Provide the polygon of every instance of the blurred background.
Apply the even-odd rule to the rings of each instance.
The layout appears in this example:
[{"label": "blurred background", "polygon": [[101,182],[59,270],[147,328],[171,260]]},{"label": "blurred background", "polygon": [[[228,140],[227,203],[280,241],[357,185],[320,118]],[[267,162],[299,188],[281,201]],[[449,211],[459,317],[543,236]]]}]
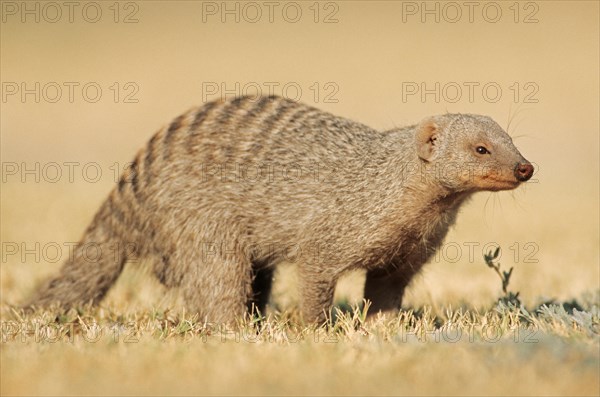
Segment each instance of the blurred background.
[{"label": "blurred background", "polygon": [[[515,267],[510,286],[530,305],[546,299],[571,299],[599,288],[599,3],[586,1],[445,3],[441,2],[167,2],[76,2],[72,4],[4,1],[0,28],[2,199],[1,214],[2,263],[0,267],[2,304],[21,302],[39,280],[56,271],[68,254],[69,244],[77,241],[125,165],[155,131],[188,108],[219,98],[245,94],[280,94],[381,129],[416,123],[426,116],[446,112],[479,113],[491,116],[512,135],[521,153],[536,165],[535,179],[514,192],[480,193],[463,210],[443,249],[408,290],[407,305],[470,303],[488,305],[501,294],[500,283],[483,262],[483,252],[502,246],[502,268]],[[131,272],[113,293],[113,302],[150,305],[168,303],[149,280],[142,289],[137,283],[144,278]],[[354,302],[361,299],[361,274],[354,274],[338,287],[338,300]],[[292,301],[293,268],[278,274],[275,299],[283,306]]]}]

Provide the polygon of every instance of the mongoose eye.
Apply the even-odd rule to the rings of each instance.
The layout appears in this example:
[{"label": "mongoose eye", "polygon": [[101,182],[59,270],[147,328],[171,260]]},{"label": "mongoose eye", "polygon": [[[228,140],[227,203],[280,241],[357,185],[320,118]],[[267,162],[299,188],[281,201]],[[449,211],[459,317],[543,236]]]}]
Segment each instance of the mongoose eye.
[{"label": "mongoose eye", "polygon": [[476,149],[477,153],[482,155],[486,154],[490,154],[490,153],[486,148],[482,146],[478,146]]}]

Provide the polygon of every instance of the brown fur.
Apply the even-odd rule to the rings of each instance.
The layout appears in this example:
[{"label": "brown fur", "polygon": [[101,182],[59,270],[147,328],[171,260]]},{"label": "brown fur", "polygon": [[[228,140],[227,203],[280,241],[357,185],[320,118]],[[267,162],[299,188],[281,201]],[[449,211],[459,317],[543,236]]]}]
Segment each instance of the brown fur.
[{"label": "brown fur", "polygon": [[[58,301],[65,308],[83,303],[100,301],[119,275],[128,257],[152,259],[154,273],[167,287],[181,287],[188,307],[210,322],[232,322],[254,304],[263,311],[269,295],[274,266],[285,260],[298,263],[302,311],[306,321],[322,320],[331,304],[337,278],[350,269],[367,269],[365,297],[371,300],[373,311],[398,309],[405,287],[438,248],[454,222],[460,205],[475,191],[512,189],[531,176],[533,169],[513,145],[509,136],[491,118],[475,115],[448,114],[429,118],[416,125],[382,132],[308,106],[277,97],[259,98],[240,97],[233,100],[212,102],[181,115],[151,138],[101,207],[75,251],[75,255],[65,263],[59,275],[46,283],[30,304],[42,307]],[[89,243],[97,243],[103,253],[96,261],[84,258],[84,249]],[[485,146],[491,154],[478,154],[475,148]]]}]

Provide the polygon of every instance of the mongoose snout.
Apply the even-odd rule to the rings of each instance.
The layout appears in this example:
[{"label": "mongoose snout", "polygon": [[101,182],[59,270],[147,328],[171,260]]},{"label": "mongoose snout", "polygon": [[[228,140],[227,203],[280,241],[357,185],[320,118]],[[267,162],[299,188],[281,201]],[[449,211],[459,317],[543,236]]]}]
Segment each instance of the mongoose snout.
[{"label": "mongoose snout", "polygon": [[516,178],[520,181],[522,182],[527,181],[532,177],[534,171],[534,167],[529,163],[525,163],[517,163],[515,167],[514,173]]}]

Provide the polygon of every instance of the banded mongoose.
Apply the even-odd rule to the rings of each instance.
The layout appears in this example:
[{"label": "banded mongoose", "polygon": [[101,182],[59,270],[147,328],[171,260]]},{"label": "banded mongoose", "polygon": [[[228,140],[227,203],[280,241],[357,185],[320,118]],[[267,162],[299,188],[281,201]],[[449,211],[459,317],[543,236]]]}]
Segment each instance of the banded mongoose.
[{"label": "banded mongoose", "polygon": [[[307,322],[323,321],[332,304],[334,289],[339,276],[352,269],[366,269],[365,298],[372,302],[371,313],[399,309],[406,286],[442,243],[461,206],[474,192],[508,190],[531,178],[534,167],[519,153],[508,134],[489,117],[469,114],[445,114],[427,118],[418,124],[381,132],[364,125],[279,96],[254,98],[246,96],[228,100],[213,101],[183,114],[157,132],[139,152],[99,210],[74,251],[57,276],[46,282],[29,304],[36,308],[58,303],[63,309],[86,303],[98,303],[116,281],[129,257],[151,261],[153,272],[166,287],[181,287],[186,306],[202,319],[212,322],[233,323],[252,307],[263,312],[270,293],[274,267],[284,261],[297,263],[302,317]],[[83,255],[87,243],[101,248],[101,255],[91,260]]]}]

